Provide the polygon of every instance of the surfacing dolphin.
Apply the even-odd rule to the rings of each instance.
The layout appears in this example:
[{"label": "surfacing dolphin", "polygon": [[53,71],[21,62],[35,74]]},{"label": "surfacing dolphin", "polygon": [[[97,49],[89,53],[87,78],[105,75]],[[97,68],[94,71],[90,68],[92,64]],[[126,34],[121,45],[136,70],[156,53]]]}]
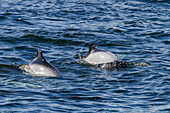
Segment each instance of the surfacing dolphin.
[{"label": "surfacing dolphin", "polygon": [[87,64],[98,66],[102,68],[110,68],[114,67],[115,68],[120,68],[118,67],[124,68],[128,66],[126,65],[139,65],[143,66],[147,64],[143,63],[145,64],[139,63],[130,63],[122,61],[119,61],[116,55],[108,51],[101,50],[96,47],[91,43],[86,43],[88,46],[89,50],[86,56],[80,56],[80,59],[83,60],[83,63],[89,63]]},{"label": "surfacing dolphin", "polygon": [[42,52],[40,51],[42,50],[38,50],[36,56],[28,65],[24,65],[21,67],[20,68],[20,69],[24,69],[25,71],[34,75],[35,76],[44,76],[51,77],[49,76],[54,77],[59,77],[61,75],[58,69],[53,66],[47,62],[43,56]]},{"label": "surfacing dolphin", "polygon": [[89,50],[87,54],[83,59],[87,62],[91,64],[100,64],[112,62],[118,61],[118,60],[115,54],[112,53],[108,51],[101,50],[96,47],[91,43],[87,43],[87,44],[89,48]]}]

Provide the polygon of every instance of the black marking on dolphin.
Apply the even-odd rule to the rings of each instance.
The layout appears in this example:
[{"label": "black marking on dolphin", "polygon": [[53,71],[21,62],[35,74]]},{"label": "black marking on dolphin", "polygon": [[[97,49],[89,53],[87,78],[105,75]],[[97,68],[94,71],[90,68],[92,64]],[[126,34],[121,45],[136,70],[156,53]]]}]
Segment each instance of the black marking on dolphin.
[{"label": "black marking on dolphin", "polygon": [[93,50],[97,50],[99,48],[95,47],[92,43],[86,43],[86,45],[88,45],[89,50],[87,54],[84,58],[88,57]]}]

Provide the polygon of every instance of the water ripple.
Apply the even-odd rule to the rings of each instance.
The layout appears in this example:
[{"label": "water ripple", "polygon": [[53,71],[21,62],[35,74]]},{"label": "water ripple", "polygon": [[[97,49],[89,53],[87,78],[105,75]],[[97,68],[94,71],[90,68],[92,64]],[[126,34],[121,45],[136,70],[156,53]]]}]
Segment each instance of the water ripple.
[{"label": "water ripple", "polygon": [[[170,34],[169,23],[169,0],[149,0],[145,1],[139,0],[111,0],[103,1],[99,0],[83,1],[72,0],[68,1],[62,1],[48,0],[44,1],[36,0],[32,1],[26,0],[8,0],[6,1],[0,1],[0,43],[1,47],[0,52],[0,87],[0,112],[86,112],[157,112],[168,113],[170,109],[169,104],[169,80],[170,82],[169,73],[170,68],[169,61],[169,41]],[[148,62],[152,64],[145,67],[135,66],[129,66],[128,68],[111,70],[102,69],[92,66],[77,64],[77,55],[85,55],[88,51],[88,47],[84,44],[88,42],[94,43],[99,48],[115,53],[120,60],[130,62]],[[62,78],[36,77],[24,74],[15,64],[27,64],[35,57],[37,49],[41,49],[45,57],[49,62],[60,70],[62,74]]]}]

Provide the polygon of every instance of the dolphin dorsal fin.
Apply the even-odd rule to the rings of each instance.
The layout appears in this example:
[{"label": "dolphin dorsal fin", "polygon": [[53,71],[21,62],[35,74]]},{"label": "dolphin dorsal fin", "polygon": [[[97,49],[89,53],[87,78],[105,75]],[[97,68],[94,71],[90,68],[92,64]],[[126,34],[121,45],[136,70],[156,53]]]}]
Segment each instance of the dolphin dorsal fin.
[{"label": "dolphin dorsal fin", "polygon": [[88,57],[91,52],[92,51],[99,48],[95,47],[92,43],[86,43],[86,45],[88,45],[89,50],[86,56],[85,57],[86,59],[87,55]]},{"label": "dolphin dorsal fin", "polygon": [[44,58],[41,50],[37,50],[36,58],[39,60],[44,61],[46,61],[45,58]]}]

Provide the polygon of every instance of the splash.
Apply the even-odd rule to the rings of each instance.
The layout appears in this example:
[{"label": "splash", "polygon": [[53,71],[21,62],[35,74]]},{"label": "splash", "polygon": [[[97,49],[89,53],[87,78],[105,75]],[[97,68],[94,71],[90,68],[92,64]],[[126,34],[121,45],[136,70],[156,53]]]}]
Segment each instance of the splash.
[{"label": "splash", "polygon": [[130,62],[118,61],[112,62],[101,64],[94,64],[94,65],[87,62],[82,59],[80,59],[76,62],[82,65],[92,65],[93,66],[102,68],[106,69],[109,68],[107,69],[112,68],[125,68],[131,65],[140,66],[144,67],[150,65],[150,63],[146,62]]},{"label": "splash", "polygon": [[28,75],[32,75],[35,76],[35,73],[30,69],[29,65],[25,64],[23,64],[19,66],[19,69],[24,71],[24,73]]}]

